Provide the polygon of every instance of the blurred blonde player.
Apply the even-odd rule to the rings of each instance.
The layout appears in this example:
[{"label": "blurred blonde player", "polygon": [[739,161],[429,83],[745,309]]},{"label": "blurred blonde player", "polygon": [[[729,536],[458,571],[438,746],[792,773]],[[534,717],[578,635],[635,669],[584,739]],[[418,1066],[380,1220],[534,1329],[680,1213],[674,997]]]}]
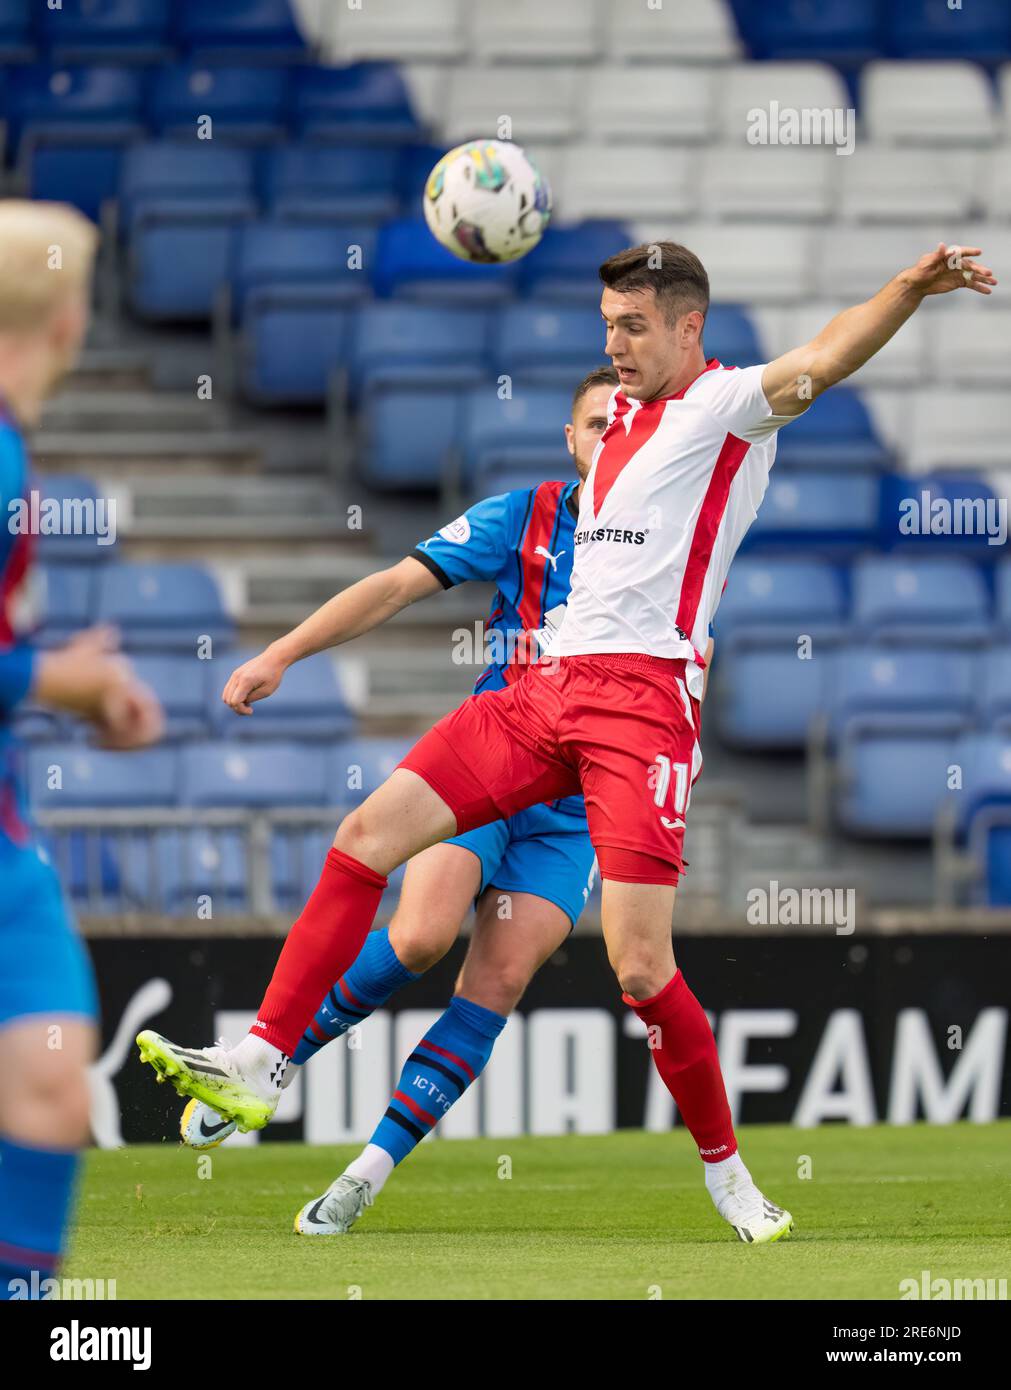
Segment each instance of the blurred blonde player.
[{"label": "blurred blonde player", "polygon": [[157,700],[113,651],[113,633],[98,629],[84,633],[62,649],[40,653],[15,632],[14,608],[29,568],[32,538],[12,524],[12,505],[29,496],[28,459],[22,432],[37,425],[44,401],[76,360],[86,332],[97,233],[89,221],[68,206],[8,200],[0,203],[0,1299],[36,1298],[58,1266],[64,1244],[80,1148],[88,1137],[87,1067],[96,1044],[96,997],[87,955],[72,925],[55,872],[42,857],[27,819],[11,730],[12,715],[24,700],[88,720],[105,746],[126,749],[149,743],[161,735],[162,715]]}]

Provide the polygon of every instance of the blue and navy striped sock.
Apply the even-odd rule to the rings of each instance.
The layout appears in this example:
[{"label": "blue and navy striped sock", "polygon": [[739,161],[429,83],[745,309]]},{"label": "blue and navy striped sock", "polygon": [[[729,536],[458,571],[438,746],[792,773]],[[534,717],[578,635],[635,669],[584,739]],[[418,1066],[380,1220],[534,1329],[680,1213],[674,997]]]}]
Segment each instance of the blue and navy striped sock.
[{"label": "blue and navy striped sock", "polygon": [[507,1021],[504,1017],[457,995],[408,1058],[389,1106],[370,1142],[389,1153],[396,1165],[402,1161],[449,1110],[481,1072],[490,1058],[495,1041]]},{"label": "blue and navy striped sock", "polygon": [[0,1136],[0,1301],[32,1296],[32,1274],[35,1270],[39,1281],[50,1278],[58,1269],[79,1161],[78,1153],[31,1147]]},{"label": "blue and navy striped sock", "polygon": [[419,977],[400,962],[389,940],[389,929],[384,927],[369,933],[359,954],[351,966],[332,988],[307,1029],[292,1058],[293,1064],[302,1065],[324,1046],[367,1018],[373,1011],[382,1006],[396,990]]}]

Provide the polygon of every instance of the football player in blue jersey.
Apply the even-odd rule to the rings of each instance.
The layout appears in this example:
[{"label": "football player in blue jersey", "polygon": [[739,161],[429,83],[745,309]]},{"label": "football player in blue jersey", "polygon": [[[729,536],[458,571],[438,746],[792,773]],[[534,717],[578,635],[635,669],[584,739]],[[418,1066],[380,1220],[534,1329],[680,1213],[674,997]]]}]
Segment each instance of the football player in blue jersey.
[{"label": "football player in blue jersey", "polygon": [[[408,1057],[394,1095],[370,1142],[325,1193],[305,1205],[295,1218],[295,1230],[307,1234],[344,1234],[373,1201],[391,1172],[442,1118],[484,1068],[499,1034],[535,972],[565,941],[590,894],[596,869],[581,797],[572,797],[533,808],[433,846],[409,861],[397,910],[388,927],[370,933],[357,959],[325,998],[286,1071],[284,1086],[318,1050],[383,1006],[393,992],[435,964],[456,940],[471,905],[477,904],[473,932],[451,1004]],[[417,547],[411,556],[345,590],[290,634],[236,671],[225,687],[224,700],[241,715],[251,715],[253,703],[274,693],[292,662],[360,635],[419,599],[468,580],[494,581],[497,587],[485,625],[486,666],[475,684],[475,693],[503,687],[540,655],[540,642],[560,623],[570,586],[574,532],[580,493],[597,442],[607,425],[607,402],[618,382],[613,368],[601,366],[578,384],[564,437],[578,477],[569,483],[552,481],[485,499]],[[190,1100],[183,1114],[182,1138],[194,1148],[213,1147],[237,1127],[200,1101]]]},{"label": "football player in blue jersey", "polygon": [[17,706],[30,697],[35,704],[88,719],[106,746],[130,749],[160,737],[162,721],[159,703],[112,650],[113,635],[101,629],[85,632],[63,649],[41,652],[19,636],[17,614],[29,568],[32,539],[14,519],[25,511],[30,486],[23,430],[36,426],[44,400],[74,363],[86,331],[96,233],[91,223],[70,207],[5,199],[0,204],[0,775],[0,1299],[37,1298],[48,1289],[63,1250],[80,1149],[88,1137],[87,1069],[96,1043],[96,999],[89,961],[68,914],[56,875],[42,855],[27,817],[12,723]]}]

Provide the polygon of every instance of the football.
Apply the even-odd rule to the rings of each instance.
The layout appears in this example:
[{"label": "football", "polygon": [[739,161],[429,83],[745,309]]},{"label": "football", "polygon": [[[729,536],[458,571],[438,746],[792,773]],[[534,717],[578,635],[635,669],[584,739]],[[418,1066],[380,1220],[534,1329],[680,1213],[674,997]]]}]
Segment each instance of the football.
[{"label": "football", "polygon": [[438,161],[427,180],[423,199],[426,222],[438,241],[460,259],[482,263],[508,262],[522,257],[538,243],[548,223],[551,211],[551,194],[548,184],[521,147],[509,142],[491,140],[468,142],[449,151]]}]

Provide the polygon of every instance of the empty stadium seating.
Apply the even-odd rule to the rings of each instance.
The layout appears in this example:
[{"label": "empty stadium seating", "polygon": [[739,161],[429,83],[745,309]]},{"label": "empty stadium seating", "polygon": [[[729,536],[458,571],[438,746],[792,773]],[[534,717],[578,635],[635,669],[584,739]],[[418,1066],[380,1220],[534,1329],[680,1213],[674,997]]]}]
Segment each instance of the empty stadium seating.
[{"label": "empty stadium seating", "polygon": [[[1011,14],[1004,0],[976,0],[952,11],[942,0],[696,1],[691,4],[445,0],[322,7],[320,32],[299,31],[286,0],[64,0],[60,10],[0,0],[0,86],[10,187],[74,202],[97,220],[116,202],[127,310],[147,324],[218,320],[243,399],[265,413],[332,404],[360,481],[384,495],[459,488],[471,495],[569,473],[561,430],[576,380],[604,360],[597,266],[630,241],[673,236],[701,254],[715,295],[705,326],[706,354],[743,368],[812,338],[839,308],[866,296],[938,239],[981,245],[997,271],[1011,259]],[[951,509],[1006,501],[1007,315],[999,303],[962,295],[925,307],[868,366],[782,431],[768,493],[718,611],[712,724],[733,749],[786,753],[803,748],[818,714],[827,716],[837,827],[856,836],[926,838],[948,796],[947,767],[962,760],[979,793],[964,799],[959,834],[984,864],[983,897],[1011,904],[1011,828],[989,815],[1011,801],[1004,775],[1011,716],[1011,570],[990,536],[899,525],[923,489]],[[243,657],[215,574],[202,565],[127,563],[92,535],[42,536],[41,641],[49,646],[95,621],[113,621],[166,706],[170,746],[150,765],[89,750],[73,723],[28,708],[18,721],[41,770],[66,757],[71,796],[34,791],[42,807],[243,809],[254,777],[263,806],[326,808],[360,798],[404,751],[396,741],[341,742],[357,725],[329,657],[298,666],[252,719],[234,719],[220,703],[221,671]],[[517,265],[469,266],[437,246],[419,216],[423,180],[449,144],[496,130],[503,113],[551,180],[556,214],[541,244]],[[66,841],[72,892],[93,901],[96,855],[103,901],[151,902],[182,912],[204,888],[244,911],[253,857],[239,823],[160,829],[155,853],[109,834]],[[272,830],[265,860],[276,901],[299,906],[333,831],[298,821]],[[754,143],[754,116],[779,107],[855,114],[853,151]],[[69,472],[45,478],[48,496],[93,503],[106,486]],[[211,637],[215,660],[196,660],[196,641]],[[310,771],[304,740],[324,747]]]}]

